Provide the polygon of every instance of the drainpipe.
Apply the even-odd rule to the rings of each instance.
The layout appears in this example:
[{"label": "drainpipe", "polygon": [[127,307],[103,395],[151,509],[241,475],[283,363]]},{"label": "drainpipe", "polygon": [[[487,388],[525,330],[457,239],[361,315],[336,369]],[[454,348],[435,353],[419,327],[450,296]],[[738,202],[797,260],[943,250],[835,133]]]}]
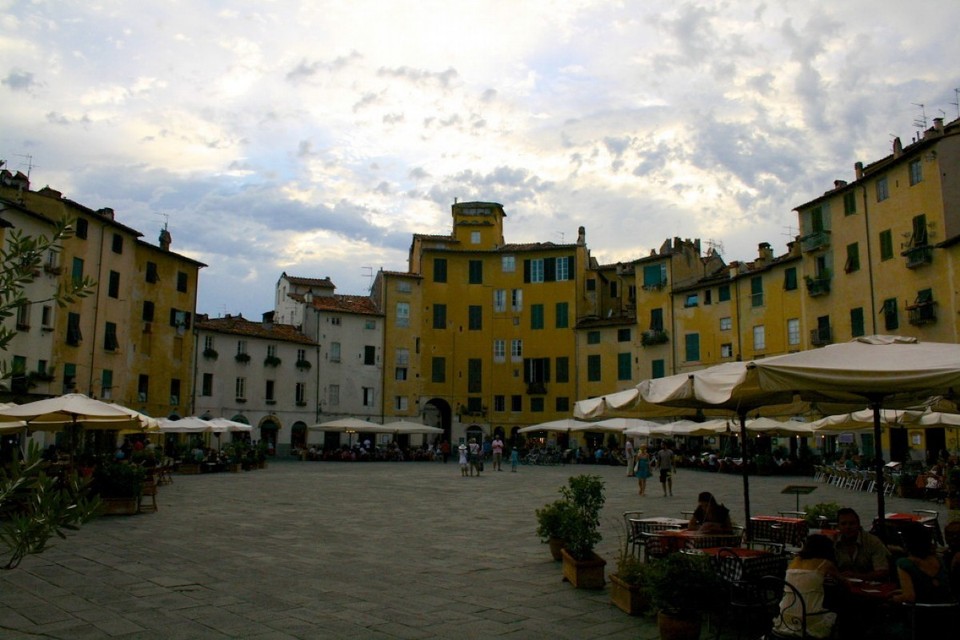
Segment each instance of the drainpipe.
[{"label": "drainpipe", "polygon": [[864,210],[864,222],[866,241],[866,252],[870,298],[870,314],[872,329],[870,333],[877,334],[877,328],[876,324],[877,320],[876,302],[875,298],[876,294],[874,283],[874,263],[872,259],[872,248],[868,209],[868,205],[866,185],[862,182],[860,186],[862,194],[862,199]]},{"label": "drainpipe", "polygon": [[99,314],[104,280],[102,276],[103,262],[104,239],[107,228],[105,224],[100,224],[100,244],[98,252],[98,260],[96,272],[98,276],[96,296],[94,296],[94,318],[93,337],[90,343],[90,353],[87,394],[94,398],[93,387],[94,366],[96,361],[96,352],[97,334],[99,322]]}]

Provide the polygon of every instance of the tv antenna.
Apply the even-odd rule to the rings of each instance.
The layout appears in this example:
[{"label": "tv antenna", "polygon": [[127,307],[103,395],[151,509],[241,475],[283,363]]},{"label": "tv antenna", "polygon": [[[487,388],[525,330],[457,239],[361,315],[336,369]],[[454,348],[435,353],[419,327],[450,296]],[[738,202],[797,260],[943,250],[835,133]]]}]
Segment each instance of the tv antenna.
[{"label": "tv antenna", "polygon": [[38,165],[33,165],[32,155],[22,154],[13,154],[16,156],[21,158],[25,158],[27,161],[27,177],[29,180],[32,169]]},{"label": "tv antenna", "polygon": [[958,118],[960,118],[960,88],[954,88],[955,98],[955,102],[949,103],[957,108]]},{"label": "tv antenna", "polygon": [[724,252],[724,247],[722,241],[718,241],[713,239],[707,239],[705,243],[708,249],[711,249],[717,255],[723,256]]},{"label": "tv antenna", "polygon": [[919,107],[921,112],[919,117],[915,118],[913,122],[914,126],[921,129],[921,131],[925,131],[927,128],[927,119],[925,111],[925,105],[922,103],[911,103],[915,106]]},{"label": "tv antenna", "polygon": [[563,244],[565,240],[565,233],[561,231],[556,233],[560,238],[560,244]]},{"label": "tv antenna", "polygon": [[164,218],[164,221],[163,230],[168,230],[169,222],[169,214],[163,213],[158,213],[154,212],[153,215],[158,216]]},{"label": "tv antenna", "polygon": [[796,239],[800,234],[799,228],[795,228],[790,225],[784,227],[785,230],[780,234],[788,237],[792,241]]},{"label": "tv antenna", "polygon": [[372,288],[373,272],[373,266],[362,266],[361,269],[363,276],[368,279],[368,288]]}]

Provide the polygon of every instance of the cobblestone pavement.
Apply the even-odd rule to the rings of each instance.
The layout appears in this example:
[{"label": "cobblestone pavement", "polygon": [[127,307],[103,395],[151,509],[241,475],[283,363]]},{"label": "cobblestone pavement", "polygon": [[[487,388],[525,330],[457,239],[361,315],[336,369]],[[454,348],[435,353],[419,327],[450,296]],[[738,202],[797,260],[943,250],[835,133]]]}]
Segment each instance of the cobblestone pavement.
[{"label": "cobblestone pavement", "polygon": [[[267,469],[248,472],[174,477],[174,484],[160,488],[158,513],[100,518],[41,555],[27,558],[18,569],[0,573],[0,638],[91,638],[352,638],[375,639],[482,638],[657,638],[653,620],[629,617],[610,604],[607,591],[580,591],[561,581],[561,569],[535,535],[534,509],[557,497],[557,488],[576,473],[596,473],[606,480],[607,502],[602,515],[603,540],[597,551],[612,564],[619,544],[621,515],[626,509],[643,509],[647,515],[680,516],[680,511],[693,508],[698,491],[709,490],[730,507],[735,521],[743,519],[742,478],[681,469],[675,480],[673,497],[663,497],[655,477],[645,498],[637,496],[636,483],[621,467],[592,466],[520,467],[519,473],[486,471],[481,477],[462,478],[455,463],[328,463],[272,460]],[[750,477],[752,514],[795,508],[795,496],[779,493],[788,483],[812,483],[809,477]],[[867,522],[876,511],[876,495],[819,485],[813,495],[801,497],[800,505],[834,501],[857,508]],[[888,511],[932,507],[916,501],[888,497]]]}]

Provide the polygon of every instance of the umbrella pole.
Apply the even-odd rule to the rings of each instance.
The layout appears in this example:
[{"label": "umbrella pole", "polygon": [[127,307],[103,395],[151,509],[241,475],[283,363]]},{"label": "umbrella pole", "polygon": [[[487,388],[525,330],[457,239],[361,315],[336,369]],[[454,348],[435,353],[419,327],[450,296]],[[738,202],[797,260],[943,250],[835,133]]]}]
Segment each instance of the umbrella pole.
[{"label": "umbrella pole", "polygon": [[870,400],[870,405],[873,411],[874,454],[875,456],[875,484],[877,492],[878,518],[878,526],[882,535],[882,539],[886,542],[885,517],[884,480],[883,471],[884,465],[882,457],[881,426],[881,415],[880,411],[881,403],[880,399]]},{"label": "umbrella pole", "polygon": [[749,475],[747,455],[748,450],[746,420],[746,412],[739,412],[741,440],[742,474],[743,483],[745,524],[746,540],[752,540],[752,530],[750,516]]}]

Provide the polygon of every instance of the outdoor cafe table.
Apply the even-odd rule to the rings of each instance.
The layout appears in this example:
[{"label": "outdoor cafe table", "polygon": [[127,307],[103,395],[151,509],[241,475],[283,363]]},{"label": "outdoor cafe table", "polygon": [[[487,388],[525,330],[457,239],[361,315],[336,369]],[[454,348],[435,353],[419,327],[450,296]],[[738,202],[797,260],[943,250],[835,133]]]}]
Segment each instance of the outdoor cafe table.
[{"label": "outdoor cafe table", "polygon": [[717,569],[721,577],[728,581],[757,580],[764,576],[771,575],[783,578],[785,574],[788,562],[788,556],[781,554],[775,554],[766,551],[735,547],[711,547],[698,550],[703,554],[715,558],[723,548],[739,557],[739,562],[728,556],[722,558]]},{"label": "outdoor cafe table", "polygon": [[643,532],[648,533],[656,531],[685,528],[688,524],[687,520],[677,518],[665,517],[648,517],[646,518],[631,518],[630,522],[635,524],[639,532]]},{"label": "outdoor cafe table", "polygon": [[663,554],[679,551],[685,549],[701,549],[727,546],[740,547],[740,535],[734,534],[715,534],[711,533],[705,534],[695,530],[665,530],[652,534],[659,546],[659,551]]},{"label": "outdoor cafe table", "polygon": [[792,517],[759,515],[751,517],[753,539],[760,539],[783,543],[796,547],[802,547],[807,535],[807,525],[805,519]]},{"label": "outdoor cafe table", "polygon": [[931,529],[935,542],[942,545],[944,542],[943,536],[939,524],[939,518],[937,512],[929,513],[885,513],[885,523],[899,532],[904,524],[909,523],[919,523]]}]

